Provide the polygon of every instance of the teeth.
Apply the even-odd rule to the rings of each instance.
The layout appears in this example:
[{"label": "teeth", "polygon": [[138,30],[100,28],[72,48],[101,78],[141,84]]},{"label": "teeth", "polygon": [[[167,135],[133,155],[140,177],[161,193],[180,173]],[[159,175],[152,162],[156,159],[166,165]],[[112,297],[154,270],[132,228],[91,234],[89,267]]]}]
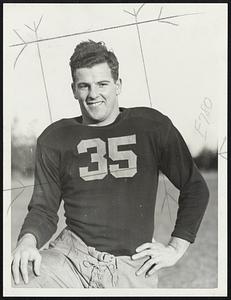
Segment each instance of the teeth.
[{"label": "teeth", "polygon": [[97,106],[98,106],[103,102],[98,102],[94,103],[88,103],[88,105]]}]

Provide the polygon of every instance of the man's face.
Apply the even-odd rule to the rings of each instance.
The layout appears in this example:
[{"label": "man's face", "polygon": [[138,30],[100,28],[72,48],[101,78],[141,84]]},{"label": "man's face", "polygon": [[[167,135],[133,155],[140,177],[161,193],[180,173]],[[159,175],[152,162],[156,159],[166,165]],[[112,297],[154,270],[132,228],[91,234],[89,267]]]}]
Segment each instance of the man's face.
[{"label": "man's face", "polygon": [[80,68],[75,70],[75,80],[72,84],[72,87],[75,98],[78,99],[80,105],[84,123],[89,124],[101,125],[105,125],[109,124],[114,121],[119,113],[118,100],[118,96],[121,90],[121,82],[119,79],[115,82],[111,75],[111,71],[107,63],[101,63],[89,68]]}]

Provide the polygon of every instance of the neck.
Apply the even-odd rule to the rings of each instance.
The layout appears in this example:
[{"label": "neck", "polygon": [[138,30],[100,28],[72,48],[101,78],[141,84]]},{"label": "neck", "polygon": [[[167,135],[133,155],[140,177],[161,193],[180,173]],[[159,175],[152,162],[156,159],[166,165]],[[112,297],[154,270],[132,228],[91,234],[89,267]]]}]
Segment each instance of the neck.
[{"label": "neck", "polygon": [[83,123],[84,125],[93,126],[104,126],[112,124],[116,119],[120,113],[119,108],[118,106],[118,110],[115,110],[107,119],[100,121],[95,120],[97,121],[95,121],[91,119],[85,118],[87,117],[82,116]]}]

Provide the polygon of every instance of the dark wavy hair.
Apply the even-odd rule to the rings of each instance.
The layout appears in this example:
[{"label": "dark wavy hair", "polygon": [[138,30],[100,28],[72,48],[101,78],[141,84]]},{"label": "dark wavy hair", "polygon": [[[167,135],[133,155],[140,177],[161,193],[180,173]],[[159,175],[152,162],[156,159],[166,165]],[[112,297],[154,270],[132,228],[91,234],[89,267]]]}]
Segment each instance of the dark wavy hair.
[{"label": "dark wavy hair", "polygon": [[108,50],[105,45],[104,42],[95,42],[91,40],[90,40],[79,43],[76,47],[73,54],[70,59],[70,63],[71,71],[73,82],[75,81],[75,70],[79,68],[90,68],[93,66],[97,64],[106,62],[111,70],[111,74],[114,81],[117,81],[119,74],[119,64],[117,59],[114,53],[113,52]]}]

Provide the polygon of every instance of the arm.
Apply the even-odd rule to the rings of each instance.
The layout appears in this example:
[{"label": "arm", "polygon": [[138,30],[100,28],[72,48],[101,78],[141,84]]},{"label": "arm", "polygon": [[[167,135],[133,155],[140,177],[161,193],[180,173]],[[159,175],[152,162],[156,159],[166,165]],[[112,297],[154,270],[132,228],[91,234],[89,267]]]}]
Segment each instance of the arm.
[{"label": "arm", "polygon": [[209,195],[209,191],[206,183],[195,164],[184,140],[180,133],[170,122],[169,128],[165,140],[162,141],[160,151],[161,151],[160,158],[160,168],[162,171],[180,192],[178,202],[179,207],[178,208],[176,221],[172,236],[180,238],[192,243],[194,242],[208,203]]},{"label": "arm", "polygon": [[35,180],[33,195],[28,207],[28,213],[25,219],[20,233],[18,239],[17,245],[12,254],[12,271],[15,283],[19,284],[19,270],[21,271],[24,282],[28,284],[28,274],[27,267],[29,261],[33,261],[34,271],[36,275],[39,275],[39,271],[41,260],[41,256],[38,250],[40,248],[47,242],[56,230],[58,219],[57,213],[61,199],[61,184],[59,178],[58,159],[58,155],[52,150],[40,145],[38,140],[36,151]]},{"label": "arm", "polygon": [[32,197],[28,207],[28,213],[25,219],[19,235],[18,240],[22,238],[24,234],[29,233],[33,234],[35,236],[37,243],[37,248],[40,249],[51,237],[55,232],[57,228],[58,218],[57,212],[59,208],[62,199],[61,188],[61,182],[59,174],[59,155],[56,150],[50,148],[42,144],[38,140],[36,150],[35,173],[34,188]]},{"label": "arm", "polygon": [[160,135],[159,164],[161,170],[180,191],[179,200],[179,205],[175,227],[172,233],[172,236],[167,246],[164,245],[153,240],[152,243],[146,243],[140,246],[136,250],[137,254],[133,255],[132,259],[139,259],[142,257],[148,256],[151,258],[138,270],[137,275],[139,275],[145,272],[148,276],[161,268],[174,265],[184,254],[190,244],[194,242],[198,230],[207,206],[209,194],[207,186],[203,178],[194,163],[190,153],[182,137],[176,128],[169,122],[167,133]]}]

